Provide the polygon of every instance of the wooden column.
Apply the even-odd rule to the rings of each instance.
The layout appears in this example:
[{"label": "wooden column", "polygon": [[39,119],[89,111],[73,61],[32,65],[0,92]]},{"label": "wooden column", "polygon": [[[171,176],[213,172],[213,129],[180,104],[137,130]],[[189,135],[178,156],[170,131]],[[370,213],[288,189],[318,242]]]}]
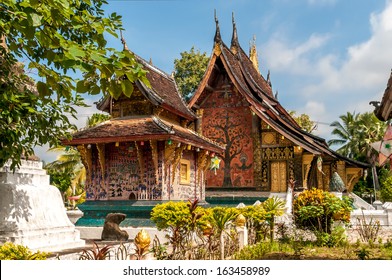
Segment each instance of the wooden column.
[{"label": "wooden column", "polygon": [[304,154],[302,158],[302,162],[303,178],[303,188],[306,189],[308,188],[307,183],[307,178],[310,170],[312,159],[313,161],[314,155],[312,154]]}]

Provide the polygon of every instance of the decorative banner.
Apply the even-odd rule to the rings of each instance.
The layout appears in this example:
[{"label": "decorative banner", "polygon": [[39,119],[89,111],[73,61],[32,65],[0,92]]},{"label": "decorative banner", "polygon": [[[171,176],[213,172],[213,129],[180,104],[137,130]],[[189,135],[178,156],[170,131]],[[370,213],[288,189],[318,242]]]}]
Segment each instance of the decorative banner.
[{"label": "decorative banner", "polygon": [[216,156],[212,158],[211,157],[211,162],[210,169],[213,170],[214,170],[214,174],[216,175],[216,169],[217,171],[220,167],[220,165],[221,159],[220,159]]},{"label": "decorative banner", "polygon": [[322,170],[322,164],[323,162],[321,156],[319,156],[317,160],[317,168],[324,176],[325,174]]},{"label": "decorative banner", "polygon": [[379,164],[380,166],[384,165],[391,156],[392,154],[392,129],[391,125],[388,125],[387,129],[383,138],[383,140],[370,144],[378,153],[379,155]]}]

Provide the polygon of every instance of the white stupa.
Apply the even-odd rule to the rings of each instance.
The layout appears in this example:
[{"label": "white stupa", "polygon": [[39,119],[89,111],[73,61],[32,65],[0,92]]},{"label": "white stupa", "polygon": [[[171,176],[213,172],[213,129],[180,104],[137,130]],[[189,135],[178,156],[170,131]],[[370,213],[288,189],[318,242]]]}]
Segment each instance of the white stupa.
[{"label": "white stupa", "polygon": [[10,162],[6,163],[0,170],[0,244],[10,241],[16,244],[24,245],[34,251],[38,250],[43,251],[50,252],[85,246],[85,241],[80,239],[80,233],[67,217],[60,192],[57,188],[49,184],[49,176],[42,167],[42,162],[30,160],[22,160],[22,164],[19,169],[14,172],[10,171]]}]

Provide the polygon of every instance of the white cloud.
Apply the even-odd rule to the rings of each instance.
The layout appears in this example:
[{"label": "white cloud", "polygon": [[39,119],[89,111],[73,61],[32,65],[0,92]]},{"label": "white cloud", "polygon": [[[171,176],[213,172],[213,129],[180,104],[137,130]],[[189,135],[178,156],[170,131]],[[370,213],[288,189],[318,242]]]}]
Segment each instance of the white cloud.
[{"label": "white cloud", "polygon": [[308,40],[292,47],[287,46],[291,46],[281,33],[274,35],[263,48],[265,55],[268,59],[268,63],[271,70],[282,71],[288,71],[294,74],[303,74],[312,73],[312,66],[307,56],[311,52],[320,48],[329,40],[330,36],[327,34],[323,35],[313,34],[308,38]]},{"label": "white cloud", "polygon": [[[284,37],[275,35],[263,46],[267,67],[277,73],[296,80],[295,96],[297,107],[303,108],[292,108],[300,113],[305,112],[309,114],[313,120],[329,123],[339,119],[339,115],[355,111],[361,113],[375,109],[368,103],[373,100],[380,100],[385,89],[392,65],[392,1],[387,1],[384,10],[378,13],[372,13],[369,17],[369,22],[371,33],[370,37],[364,41],[347,48],[344,56],[338,56],[334,53],[326,53],[324,47],[334,34],[312,34],[305,42],[293,43]],[[293,94],[293,87],[287,89],[287,95]],[[322,137],[328,138],[327,129],[324,129]],[[301,106],[297,104],[306,104]]]}]

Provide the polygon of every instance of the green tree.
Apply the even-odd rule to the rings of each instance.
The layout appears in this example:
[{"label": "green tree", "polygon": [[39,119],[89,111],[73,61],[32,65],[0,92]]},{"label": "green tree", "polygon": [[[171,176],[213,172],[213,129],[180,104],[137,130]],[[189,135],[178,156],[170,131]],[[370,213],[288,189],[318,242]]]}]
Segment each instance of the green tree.
[{"label": "green tree", "polygon": [[337,137],[328,141],[328,145],[331,146],[333,145],[340,146],[337,150],[337,152],[345,156],[354,158],[353,157],[359,153],[358,146],[356,142],[357,137],[356,130],[358,125],[359,119],[359,114],[347,112],[347,114],[339,116],[340,121],[335,121],[329,126],[333,127],[332,135]]},{"label": "green tree", "polygon": [[105,121],[111,119],[111,116],[106,114],[96,113],[95,112],[92,116],[87,118],[86,124],[86,128],[90,128],[96,126],[96,125]]},{"label": "green tree", "polygon": [[185,51],[180,54],[182,58],[174,60],[174,69],[175,67],[174,77],[177,84],[180,92],[184,97],[187,101],[191,97],[197,88],[206,70],[209,60],[209,59],[205,52],[201,54],[199,50],[196,51],[194,45],[189,52]]},{"label": "green tree", "polygon": [[303,114],[298,115],[297,116],[296,111],[289,111],[289,113],[303,130],[309,133],[310,133],[316,129],[316,127],[315,122],[310,119],[309,115],[303,113]]},{"label": "green tree", "polygon": [[[0,167],[11,159],[11,168],[14,169],[19,165],[22,154],[32,155],[34,146],[48,143],[52,146],[56,146],[61,138],[70,136],[69,131],[73,126],[66,115],[76,117],[75,106],[84,106],[82,94],[97,94],[101,92],[117,98],[122,93],[129,97],[133,90],[132,83],[139,79],[149,85],[145,72],[135,60],[133,54],[127,50],[119,51],[107,47],[106,35],[117,37],[117,31],[122,29],[121,16],[114,13],[106,17],[102,8],[106,0],[3,0],[0,4],[0,58],[1,62],[0,77]],[[32,81],[18,62],[20,60],[28,61],[26,67],[40,79],[36,82]]]},{"label": "green tree", "polygon": [[347,157],[365,161],[371,162],[374,152],[369,144],[381,140],[385,132],[386,127],[386,123],[380,121],[375,117],[373,112],[369,112],[361,114],[347,112],[347,114],[339,117],[341,121],[334,121],[330,126],[334,128],[331,134],[337,137],[328,141],[328,145],[333,146],[339,146],[337,152]]},{"label": "green tree", "polygon": [[83,193],[84,191],[84,185],[86,178],[86,170],[81,161],[80,154],[76,148],[58,146],[49,150],[61,153],[56,160],[44,166],[50,176],[52,184],[58,187],[63,197],[65,203],[66,200],[66,196],[70,196]]},{"label": "green tree", "polygon": [[69,169],[47,169],[47,172],[50,177],[50,184],[58,188],[60,192],[63,199],[64,204],[66,200],[66,194],[67,190],[71,187],[72,173],[73,172]]}]

